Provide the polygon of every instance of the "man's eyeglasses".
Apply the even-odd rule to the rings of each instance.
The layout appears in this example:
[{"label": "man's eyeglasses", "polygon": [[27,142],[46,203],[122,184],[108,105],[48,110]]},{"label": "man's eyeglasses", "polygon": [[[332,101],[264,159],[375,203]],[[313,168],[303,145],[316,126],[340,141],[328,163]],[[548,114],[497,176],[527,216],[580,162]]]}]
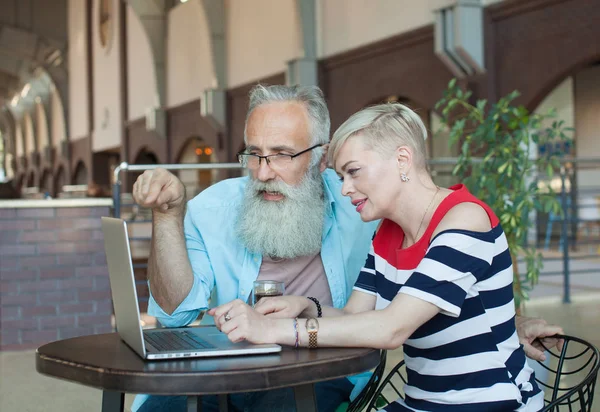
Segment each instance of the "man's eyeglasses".
[{"label": "man's eyeglasses", "polygon": [[271,168],[282,170],[286,169],[293,161],[293,159],[318,147],[322,146],[322,144],[318,144],[293,155],[283,154],[261,155],[241,152],[237,154],[238,160],[243,166],[249,168],[247,169],[255,170],[259,168],[263,158]]}]

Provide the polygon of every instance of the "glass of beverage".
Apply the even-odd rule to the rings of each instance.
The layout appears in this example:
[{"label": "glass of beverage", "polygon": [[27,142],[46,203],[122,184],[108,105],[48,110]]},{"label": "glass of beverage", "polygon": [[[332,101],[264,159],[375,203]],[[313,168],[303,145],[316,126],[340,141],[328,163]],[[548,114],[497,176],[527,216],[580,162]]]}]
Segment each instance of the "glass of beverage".
[{"label": "glass of beverage", "polygon": [[260,280],[254,282],[253,286],[252,297],[252,303],[254,307],[262,297],[271,297],[280,296],[284,295],[285,291],[285,287],[283,282],[267,280]]}]

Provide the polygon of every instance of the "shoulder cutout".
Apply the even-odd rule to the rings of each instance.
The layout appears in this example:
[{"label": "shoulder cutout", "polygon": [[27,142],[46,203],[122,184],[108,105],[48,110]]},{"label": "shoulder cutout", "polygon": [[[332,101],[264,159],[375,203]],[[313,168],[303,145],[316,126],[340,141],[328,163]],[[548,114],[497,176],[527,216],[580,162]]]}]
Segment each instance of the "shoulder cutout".
[{"label": "shoulder cutout", "polygon": [[449,210],[442,219],[434,231],[432,238],[443,231],[455,229],[479,232],[489,232],[492,228],[489,216],[483,207],[475,203],[469,202],[464,202],[456,205]]}]

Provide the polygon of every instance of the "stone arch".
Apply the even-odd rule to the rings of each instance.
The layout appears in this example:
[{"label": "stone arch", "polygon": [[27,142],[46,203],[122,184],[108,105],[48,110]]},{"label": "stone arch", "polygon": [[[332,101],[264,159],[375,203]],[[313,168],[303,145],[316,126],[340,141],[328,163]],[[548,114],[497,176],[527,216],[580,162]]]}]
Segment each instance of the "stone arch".
[{"label": "stone arch", "polygon": [[[161,163],[157,155],[147,146],[142,146],[138,151],[134,158],[133,164],[138,165],[148,165],[159,164]],[[126,180],[127,192],[131,192],[134,184],[137,179],[144,171],[129,172]]]},{"label": "stone arch", "polygon": [[158,164],[159,162],[157,155],[153,152],[149,150],[145,147],[142,147],[138,152],[134,159],[134,164]]},{"label": "stone arch", "polygon": [[30,170],[27,174],[26,187],[30,188],[31,187],[35,187],[36,185],[36,173],[34,170]]},{"label": "stone arch", "polygon": [[[559,1],[555,2],[540,2],[536,5],[516,4],[521,2],[490,7],[488,16],[491,23],[490,32],[493,33],[491,55],[493,82],[496,86],[497,96],[504,96],[515,90],[521,91],[521,96],[516,100],[516,104],[522,104],[529,110],[536,108],[548,94],[565,78],[600,59],[600,43],[589,39],[600,39],[600,9],[595,1],[580,1],[575,5],[569,2]],[[575,31],[572,22],[577,22]]]},{"label": "stone arch", "polygon": [[523,98],[527,99],[525,106],[532,111],[536,109],[549,94],[553,91],[567,78],[573,76],[584,69],[588,67],[600,64],[600,54],[588,57],[578,62],[569,61],[570,65],[566,66],[561,70],[556,72],[549,80],[539,84],[534,88],[533,86],[531,92],[523,95]]},{"label": "stone arch", "polygon": [[81,159],[76,164],[71,181],[75,185],[88,185],[88,172],[87,168],[85,164]]},{"label": "stone arch", "polygon": [[[142,0],[125,0],[138,17],[145,31],[149,41],[152,53],[158,98],[158,105],[164,107],[166,103],[166,52],[167,16],[169,9],[175,6],[176,2],[165,0],[156,0],[152,1]],[[195,0],[201,3],[208,25],[207,35],[210,39],[212,64],[214,72],[215,86],[219,89],[224,89],[227,85],[226,77],[225,28],[226,19],[224,2],[219,1]]]},{"label": "stone arch", "polygon": [[39,152],[42,153],[44,161],[49,165],[51,164],[50,152],[52,148],[51,129],[47,113],[47,105],[43,103],[41,99],[35,103],[34,110],[36,121],[36,127],[38,147]]},{"label": "stone arch", "polygon": [[159,107],[165,106],[166,99],[166,81],[165,72],[166,68],[165,57],[165,50],[167,30],[167,13],[171,2],[164,0],[149,1],[143,0],[126,0],[127,5],[132,8],[139,19],[145,31],[148,38],[153,58],[154,71],[158,97],[158,102]]},{"label": "stone arch", "polygon": [[28,155],[37,151],[37,143],[35,133],[35,128],[30,113],[24,113],[22,122],[23,126],[22,130],[23,132],[23,136],[25,143],[24,150],[25,148],[25,154]]},{"label": "stone arch", "polygon": [[[63,100],[60,95],[60,91],[54,87],[47,103],[49,106],[48,113],[51,113],[51,118],[49,119],[51,123],[51,130],[50,134],[54,145],[58,147],[68,143],[67,120],[67,112],[65,106],[64,108]],[[69,153],[62,152],[62,156],[66,158],[70,157]]]},{"label": "stone arch", "polygon": [[57,196],[62,192],[62,188],[67,184],[66,174],[65,169],[63,165],[60,165],[54,175],[53,186],[53,193]]},{"label": "stone arch", "polygon": [[25,187],[26,181],[26,175],[24,172],[20,172],[16,180],[17,180],[16,188],[20,191]]},{"label": "stone arch", "polygon": [[47,193],[54,198],[55,194],[54,180],[53,178],[51,169],[45,168],[42,173],[39,182],[40,193]]}]

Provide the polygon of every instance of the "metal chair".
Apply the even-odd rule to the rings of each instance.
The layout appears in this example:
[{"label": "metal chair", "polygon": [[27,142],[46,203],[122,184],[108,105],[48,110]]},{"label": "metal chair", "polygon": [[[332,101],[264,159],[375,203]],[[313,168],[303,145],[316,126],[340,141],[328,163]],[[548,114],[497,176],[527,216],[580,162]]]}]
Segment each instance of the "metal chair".
[{"label": "metal chair", "polygon": [[345,412],[361,412],[370,402],[381,381],[385,369],[387,353],[387,350],[382,350],[381,353],[380,363],[374,371],[366,386],[354,400],[350,402]]},{"label": "metal chair", "polygon": [[540,362],[541,366],[549,372],[547,383],[536,379],[541,388],[545,390],[545,401],[544,412],[578,411],[583,412],[592,411],[592,405],[595,387],[600,366],[600,352],[591,344],[582,339],[575,337],[563,335],[557,337],[564,339],[563,349],[559,351],[555,348],[547,350],[551,358],[550,367]]},{"label": "metal chair", "polygon": [[[546,348],[551,358],[550,367],[539,361],[538,363],[550,373],[545,383],[536,378],[541,389],[545,390],[544,412],[591,412],[595,387],[600,366],[600,352],[591,344],[582,339],[564,335],[555,336],[564,339],[563,349],[559,351],[555,348],[550,349]],[[366,412],[375,411],[377,407],[383,407],[398,398],[404,398],[403,387],[407,382],[405,362],[401,360],[388,374],[374,393]],[[384,393],[395,393],[395,398],[389,400]]]},{"label": "metal chair", "polygon": [[[378,408],[386,405],[395,401],[395,399],[401,398],[404,399],[403,387],[407,382],[406,369],[404,360],[402,360],[392,369],[381,383],[373,395],[365,412],[375,411]],[[383,392],[384,391],[392,391],[397,395],[393,398],[389,400]],[[383,402],[383,405],[379,404]]]}]

